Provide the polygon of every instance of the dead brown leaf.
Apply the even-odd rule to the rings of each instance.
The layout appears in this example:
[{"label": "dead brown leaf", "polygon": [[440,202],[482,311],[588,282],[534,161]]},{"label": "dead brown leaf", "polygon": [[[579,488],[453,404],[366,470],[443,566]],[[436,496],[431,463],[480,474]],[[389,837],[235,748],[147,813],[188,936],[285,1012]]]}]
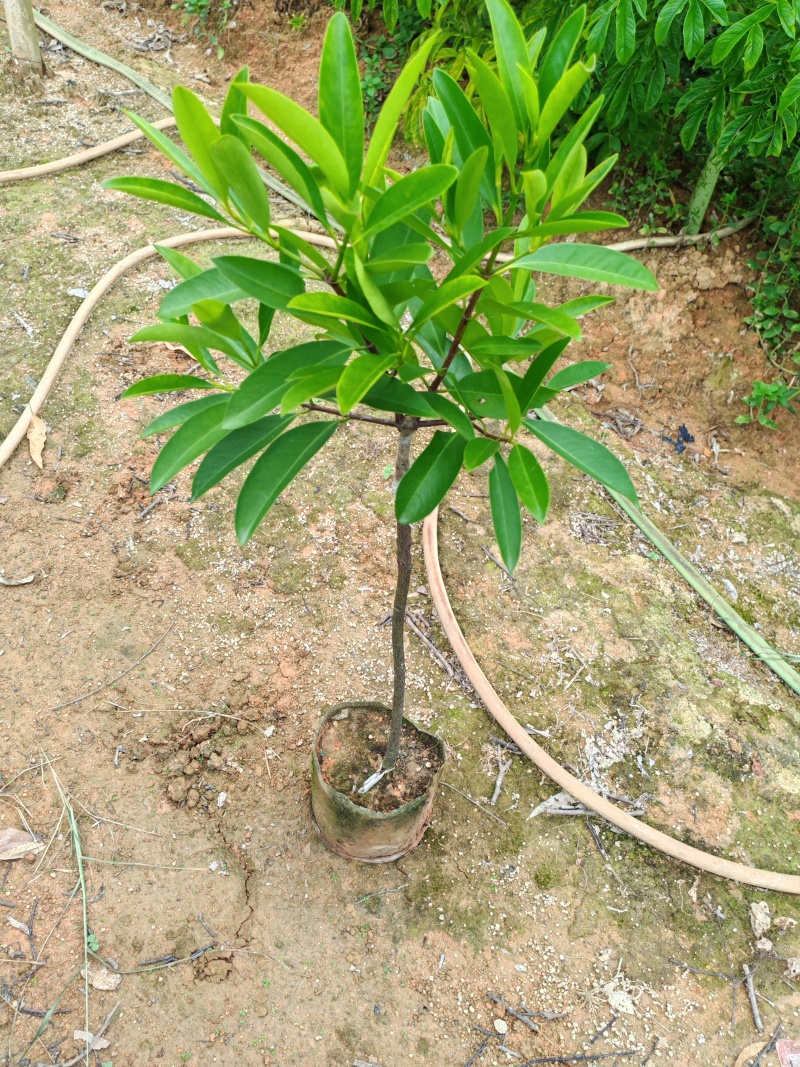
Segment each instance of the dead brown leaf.
[{"label": "dead brown leaf", "polygon": [[35,578],[35,574],[30,575],[20,579],[12,579],[6,578],[2,575],[0,575],[0,585],[9,586],[11,587],[25,585],[33,582]]},{"label": "dead brown leaf", "polygon": [[30,833],[12,827],[0,829],[0,863],[21,858],[32,852],[38,852],[44,847],[42,843],[36,841]]},{"label": "dead brown leaf", "polygon": [[46,423],[40,417],[33,415],[27,433],[31,457],[40,470],[43,469],[42,454],[45,446],[47,430]]}]

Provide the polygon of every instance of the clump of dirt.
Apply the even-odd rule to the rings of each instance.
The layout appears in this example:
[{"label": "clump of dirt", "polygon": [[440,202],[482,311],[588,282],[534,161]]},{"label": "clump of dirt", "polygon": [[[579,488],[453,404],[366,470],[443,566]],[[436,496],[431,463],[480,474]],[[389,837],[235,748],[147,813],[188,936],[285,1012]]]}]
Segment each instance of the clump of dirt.
[{"label": "clump of dirt", "polygon": [[353,802],[377,812],[392,811],[424,794],[443,762],[435,740],[406,721],[403,728],[397,765],[394,771],[385,777],[365,795],[359,795],[358,790],[370,774],[380,769],[388,741],[391,717],[388,709],[382,712],[374,708],[349,708],[329,720],[322,732],[318,744],[318,752],[323,778],[334,788],[349,797]]}]

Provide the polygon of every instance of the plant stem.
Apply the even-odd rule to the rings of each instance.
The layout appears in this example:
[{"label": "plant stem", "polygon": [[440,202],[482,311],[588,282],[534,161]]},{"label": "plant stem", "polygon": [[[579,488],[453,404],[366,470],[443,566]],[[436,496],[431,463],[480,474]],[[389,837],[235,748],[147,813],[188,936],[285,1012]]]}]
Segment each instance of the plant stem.
[{"label": "plant stem", "polygon": [[[404,637],[405,619],[412,569],[412,526],[396,522],[396,545],[397,577],[392,617],[393,695],[390,734],[381,769],[385,771],[394,769],[397,760],[401,736],[405,699],[406,671]],[[410,467],[411,443],[415,427],[400,426],[395,465],[395,488]]]},{"label": "plant stem", "polygon": [[39,38],[35,23],[31,0],[6,0],[6,16],[13,58],[25,68],[42,75],[44,69],[40,53]]},{"label": "plant stem", "polygon": [[717,154],[716,149],[712,148],[699,177],[689,204],[685,232],[690,235],[698,234],[700,230],[723,167],[723,163]]}]

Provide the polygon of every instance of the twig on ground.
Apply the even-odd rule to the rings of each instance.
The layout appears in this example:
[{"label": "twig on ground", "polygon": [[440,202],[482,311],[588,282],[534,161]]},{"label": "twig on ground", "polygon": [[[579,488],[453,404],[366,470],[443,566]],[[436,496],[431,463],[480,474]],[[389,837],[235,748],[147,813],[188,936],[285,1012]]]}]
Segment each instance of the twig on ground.
[{"label": "twig on ground", "polygon": [[156,499],[139,513],[135,517],[137,521],[142,519],[148,515],[157,506],[165,502],[163,498],[157,497]]},{"label": "twig on ground", "polygon": [[406,622],[415,634],[425,645],[429,650],[438,664],[440,665],[449,678],[454,678],[454,669],[430,638],[425,635],[410,616],[409,613],[406,613]]},{"label": "twig on ground", "polygon": [[521,1009],[514,1009],[500,996],[487,992],[488,999],[497,1004],[504,1009],[506,1013],[512,1016],[527,1026],[537,1034],[540,1028],[531,1020],[531,1014]]},{"label": "twig on ground", "polygon": [[499,767],[498,773],[493,794],[489,802],[490,806],[494,807],[498,799],[506,776],[513,763],[511,758],[506,761],[501,761]]},{"label": "twig on ground", "polygon": [[763,1033],[764,1027],[757,1004],[756,995],[752,974],[748,965],[743,964],[744,980],[748,995],[755,1026],[759,1033]]},{"label": "twig on ground", "polygon": [[133,663],[128,667],[105,683],[88,693],[69,701],[58,705],[49,710],[56,711],[79,703],[101,692],[109,687],[126,675],[145,660],[166,638],[173,628],[177,620],[177,614],[167,629],[147,651]]},{"label": "twig on ground", "polygon": [[489,1038],[484,1038],[484,1039],[475,1051],[464,1065],[464,1067],[471,1067],[483,1053],[486,1049],[489,1042]]},{"label": "twig on ground", "polygon": [[187,962],[194,962],[204,954],[217,946],[217,942],[215,941],[203,947],[196,950],[186,957],[178,958],[171,954],[140,962],[135,969],[124,971],[117,971],[118,974],[125,975],[148,973],[154,970],[170,967]]},{"label": "twig on ground", "polygon": [[753,1067],[760,1067],[765,1056],[774,1051],[778,1040],[783,1032],[783,1023],[779,1022],[767,1043],[758,1055],[752,1066]]},{"label": "twig on ground", "polygon": [[464,512],[458,508],[454,506],[450,505],[449,510],[456,514],[464,520],[469,523],[474,523],[476,520],[472,518]]},{"label": "twig on ground", "polygon": [[[89,1059],[89,1052],[97,1039],[101,1037],[110,1024],[119,1008],[120,1004],[117,1002],[98,1031],[92,1035],[91,1046],[87,1037],[87,1043],[86,1062],[88,1065]],[[53,1067],[74,1067],[85,1057],[83,1052],[71,1060],[59,1063],[53,1065]]]},{"label": "twig on ground", "polygon": [[212,938],[216,938],[217,935],[214,932],[206,923],[201,912],[198,916],[198,920],[203,927],[206,931]]},{"label": "twig on ground", "polygon": [[520,1067],[534,1067],[534,1065],[547,1064],[559,1064],[593,1062],[611,1058],[624,1058],[631,1057],[638,1054],[636,1050],[622,1051],[587,1055],[577,1054],[538,1058],[531,1059],[524,1062]]},{"label": "twig on ground", "polygon": [[646,1057],[642,1062],[641,1067],[645,1067],[649,1063],[657,1049],[659,1044],[660,1040],[659,1036],[656,1036],[653,1041],[653,1043]]},{"label": "twig on ground", "polygon": [[385,888],[378,891],[364,896],[355,900],[355,903],[358,904],[378,896],[398,892],[410,885],[410,881],[396,887]]},{"label": "twig on ground", "polygon": [[485,814],[499,823],[504,826],[509,825],[504,821],[495,814],[484,807],[479,803],[465,793],[449,783],[442,781],[440,784],[456,792],[466,799]]},{"label": "twig on ground", "polygon": [[612,1018],[596,1033],[594,1037],[590,1039],[590,1045],[593,1044],[603,1036],[618,1020],[618,1016],[612,1016]]}]

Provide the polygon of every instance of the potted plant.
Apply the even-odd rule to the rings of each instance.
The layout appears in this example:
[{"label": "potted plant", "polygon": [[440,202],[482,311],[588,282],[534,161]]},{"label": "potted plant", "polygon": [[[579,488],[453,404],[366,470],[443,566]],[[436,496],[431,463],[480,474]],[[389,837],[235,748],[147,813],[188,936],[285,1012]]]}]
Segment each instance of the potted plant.
[{"label": "potted plant", "polygon": [[[157,323],[138,332],[131,340],[181,343],[197,361],[200,374],[149,377],[126,390],[126,397],[199,389],[204,394],[159,416],[144,434],[176,428],[154,462],[151,483],[153,493],[204,454],[191,485],[195,499],[256,456],[238,494],[234,530],[244,546],[278,497],[346,420],[367,418],[396,434],[395,488],[397,576],[392,622],[394,685],[391,708],[359,704],[332,708],[323,719],[312,756],[312,804],[325,843],[344,855],[377,863],[397,858],[419,841],[427,823],[444,747],[405,718],[404,620],[412,562],[412,528],[438,505],[461,471],[486,466],[495,534],[505,565],[513,572],[521,548],[521,505],[543,524],[551,494],[545,473],[527,442],[535,438],[582,471],[635,501],[635,491],[623,464],[603,446],[574,429],[538,420],[534,412],[553,396],[607,369],[597,360],[578,362],[547,378],[570,340],[581,340],[580,317],[610,301],[608,296],[583,296],[552,308],[536,300],[536,273],[656,290],[655,278],[637,261],[600,245],[552,239],[626,226],[616,213],[577,210],[612,168],[614,156],[588,171],[584,142],[603,104],[597,97],[575,121],[568,110],[587,95],[591,66],[571,60],[583,27],[583,9],[572,15],[545,50],[544,30],[527,41],[507,0],[487,0],[493,31],[496,68],[470,53],[471,96],[444,71],[435,70],[423,122],[429,162],[404,176],[390,169],[387,159],[405,101],[421,76],[432,41],[415,53],[398,76],[366,146],[361,84],[351,29],[343,13],[331,16],[321,57],[318,118],[273,89],[250,82],[246,68],[232,81],[218,125],[191,91],[177,87],[173,106],[186,153],[141,119],[133,120],[204,195],[170,182],[143,178],[114,178],[106,187],[154,199],[233,226],[261,241],[278,259],[223,254],[205,271],[181,253],[164,248],[163,256],[183,280],[163,298]],[[329,236],[327,251],[271,220],[268,196],[253,157],[254,149],[308,205]],[[276,312],[310,326],[313,340],[271,352],[270,329]],[[257,302],[257,328],[247,330],[234,306],[245,300]],[[240,368],[230,377],[220,369],[220,355]],[[247,115],[251,103],[271,124]],[[411,455],[418,435],[425,446]]]}]

